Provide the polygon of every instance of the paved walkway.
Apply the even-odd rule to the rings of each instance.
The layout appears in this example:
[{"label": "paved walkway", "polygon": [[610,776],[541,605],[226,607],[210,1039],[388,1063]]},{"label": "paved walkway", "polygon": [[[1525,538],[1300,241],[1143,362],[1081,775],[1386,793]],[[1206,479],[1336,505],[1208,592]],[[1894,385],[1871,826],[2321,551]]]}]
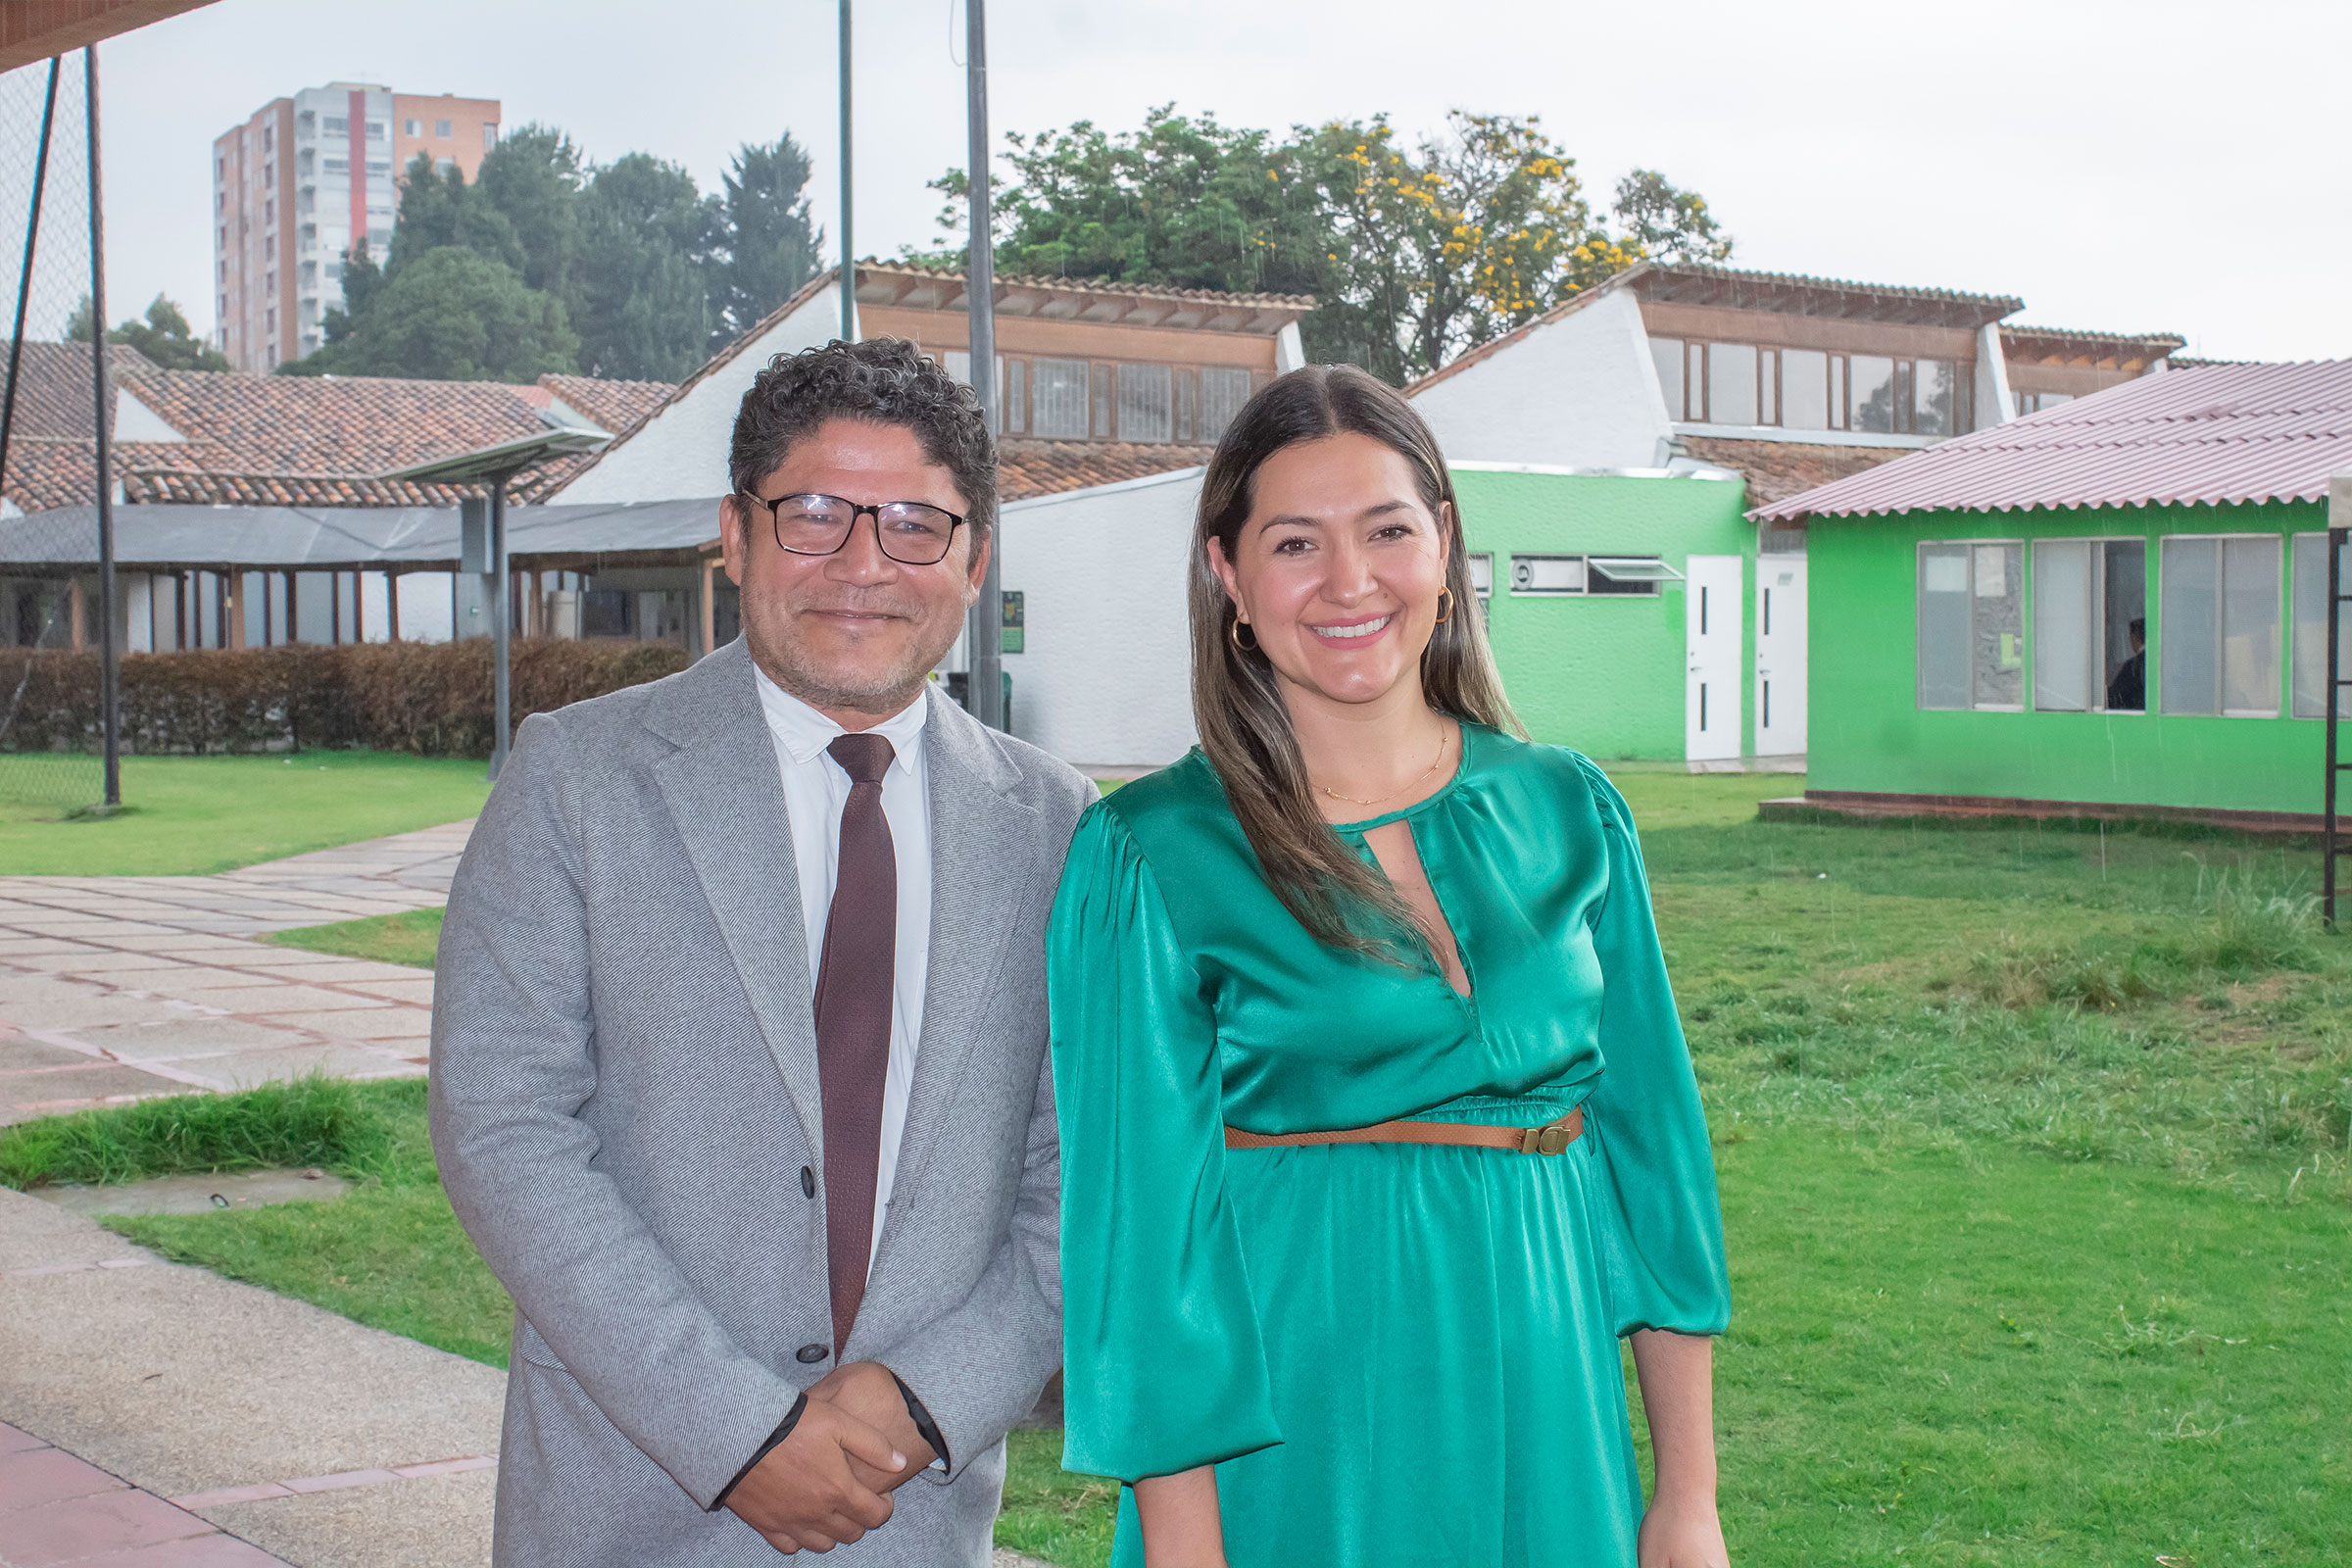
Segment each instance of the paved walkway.
[{"label": "paved walkway", "polygon": [[252,940],[259,933],[440,906],[472,824],[468,821],[269,862],[208,877],[0,877],[0,1123],[187,1090],[236,1088],[318,1070],[355,1079],[423,1073],[433,981],[419,970],[287,949]]},{"label": "paved walkway", "polygon": [[487,1562],[490,1500],[505,1378],[499,1371],[203,1271],[163,1262],[79,1216],[0,1189],[0,1563],[12,1568],[84,1561],[107,1568],[264,1568],[280,1560],[314,1568],[469,1568]]}]

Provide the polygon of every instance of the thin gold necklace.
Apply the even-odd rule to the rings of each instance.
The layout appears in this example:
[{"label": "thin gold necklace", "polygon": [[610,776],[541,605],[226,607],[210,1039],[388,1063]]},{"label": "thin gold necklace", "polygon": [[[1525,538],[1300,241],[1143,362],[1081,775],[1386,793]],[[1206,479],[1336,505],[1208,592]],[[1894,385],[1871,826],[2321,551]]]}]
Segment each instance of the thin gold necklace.
[{"label": "thin gold necklace", "polygon": [[1382,796],[1366,799],[1348,796],[1324,786],[1317,786],[1321,793],[1337,801],[1366,807],[1375,806],[1412,790],[1436,773],[1446,752],[1447,735],[1442,730],[1437,754],[1432,762],[1422,773],[1406,784]]}]

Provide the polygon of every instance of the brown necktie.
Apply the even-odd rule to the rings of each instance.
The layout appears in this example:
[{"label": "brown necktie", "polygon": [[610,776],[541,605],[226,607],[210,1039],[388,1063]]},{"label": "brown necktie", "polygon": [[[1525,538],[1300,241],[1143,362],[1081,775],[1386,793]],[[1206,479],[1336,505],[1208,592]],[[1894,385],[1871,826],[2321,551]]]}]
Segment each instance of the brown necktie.
[{"label": "brown necktie", "polygon": [[895,996],[896,864],[893,844],[882,803],[881,781],[896,754],[888,738],[867,733],[838,736],[827,749],[853,780],[840,822],[837,881],[824,935],[814,1002],[823,1122],[829,1284],[836,1354],[845,1347],[865,1287],[870,1256],[884,1096]]}]

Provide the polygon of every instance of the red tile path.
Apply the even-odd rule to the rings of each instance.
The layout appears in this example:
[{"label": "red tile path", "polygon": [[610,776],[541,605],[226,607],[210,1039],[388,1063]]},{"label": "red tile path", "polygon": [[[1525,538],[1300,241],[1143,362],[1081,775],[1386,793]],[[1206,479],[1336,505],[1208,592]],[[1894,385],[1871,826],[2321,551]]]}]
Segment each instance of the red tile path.
[{"label": "red tile path", "polygon": [[222,1532],[205,1520],[9,1425],[0,1424],[0,1568],[42,1568],[70,1564],[100,1568],[285,1568],[282,1560]]}]

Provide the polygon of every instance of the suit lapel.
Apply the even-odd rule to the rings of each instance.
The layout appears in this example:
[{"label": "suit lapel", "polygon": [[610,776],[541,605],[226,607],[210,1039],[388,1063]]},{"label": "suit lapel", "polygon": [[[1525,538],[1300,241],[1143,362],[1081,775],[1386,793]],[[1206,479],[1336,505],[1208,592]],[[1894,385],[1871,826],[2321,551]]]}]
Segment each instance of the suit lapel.
[{"label": "suit lapel", "polygon": [[927,736],[932,855],[932,909],[922,1023],[894,1188],[893,1208],[913,1189],[933,1149],[946,1134],[955,1112],[956,1088],[975,1046],[1006,949],[1010,912],[1022,908],[1038,868],[1031,855],[1033,809],[1004,793],[1018,776],[982,726],[935,688]]},{"label": "suit lapel", "polygon": [[653,770],[807,1138],[821,1167],[822,1116],[811,997],[797,868],[774,747],[758,696],[748,654],[741,639],[696,663],[680,680],[678,699],[647,723],[679,747]]}]

